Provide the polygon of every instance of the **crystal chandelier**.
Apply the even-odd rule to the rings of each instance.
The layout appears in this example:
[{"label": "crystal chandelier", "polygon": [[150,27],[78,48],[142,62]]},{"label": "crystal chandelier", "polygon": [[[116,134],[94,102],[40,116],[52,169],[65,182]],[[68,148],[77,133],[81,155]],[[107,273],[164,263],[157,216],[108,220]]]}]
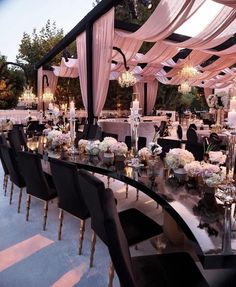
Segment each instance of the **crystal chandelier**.
[{"label": "crystal chandelier", "polygon": [[31,91],[33,91],[33,87],[30,87],[28,84],[27,87],[25,87],[23,92],[20,98],[19,97],[19,101],[26,105],[33,105],[31,104],[36,103],[37,99],[36,95]]},{"label": "crystal chandelier", "polygon": [[132,86],[136,83],[137,80],[136,79],[132,73],[133,72],[126,71],[121,74],[121,75],[118,79],[119,86],[120,85],[123,89],[123,87],[127,87],[125,88]]},{"label": "crystal chandelier", "polygon": [[186,63],[182,69],[179,74],[181,78],[185,79],[185,80],[194,78],[195,77],[199,74],[198,70],[196,68],[195,69],[191,63]]},{"label": "crystal chandelier", "polygon": [[185,81],[182,83],[181,84],[178,88],[178,92],[184,94],[190,93],[191,91],[191,87],[188,82],[189,81]]},{"label": "crystal chandelier", "polygon": [[48,87],[47,86],[42,96],[43,97],[43,101],[48,102],[50,102],[54,100],[54,98],[53,93],[52,93],[50,88]]}]

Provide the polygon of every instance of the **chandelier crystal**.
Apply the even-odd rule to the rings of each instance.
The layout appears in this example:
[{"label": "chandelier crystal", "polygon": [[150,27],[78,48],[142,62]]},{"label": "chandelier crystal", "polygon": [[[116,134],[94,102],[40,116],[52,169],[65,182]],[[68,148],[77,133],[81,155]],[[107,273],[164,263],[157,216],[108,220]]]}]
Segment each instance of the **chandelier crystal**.
[{"label": "chandelier crystal", "polygon": [[132,73],[133,72],[126,71],[121,74],[121,75],[118,79],[119,86],[120,85],[123,89],[123,87],[127,87],[125,88],[132,86],[136,83],[137,80],[136,79]]},{"label": "chandelier crystal", "polygon": [[182,83],[181,84],[178,88],[178,92],[183,93],[181,94],[186,94],[191,92],[191,87],[188,82],[189,81],[185,81]]},{"label": "chandelier crystal", "polygon": [[50,102],[54,100],[54,98],[53,93],[52,93],[50,88],[48,87],[47,86],[42,96],[43,97],[43,101],[48,102]]},{"label": "chandelier crystal", "polygon": [[19,97],[19,101],[23,103],[25,105],[32,105],[32,104],[37,102],[37,98],[35,94],[33,94],[33,87],[30,87],[28,84],[25,88],[24,86],[24,90],[20,98]]},{"label": "chandelier crystal", "polygon": [[180,77],[186,80],[189,79],[191,79],[195,77],[199,74],[198,70],[192,66],[192,65],[188,63],[189,64],[184,65],[184,66],[180,72]]}]

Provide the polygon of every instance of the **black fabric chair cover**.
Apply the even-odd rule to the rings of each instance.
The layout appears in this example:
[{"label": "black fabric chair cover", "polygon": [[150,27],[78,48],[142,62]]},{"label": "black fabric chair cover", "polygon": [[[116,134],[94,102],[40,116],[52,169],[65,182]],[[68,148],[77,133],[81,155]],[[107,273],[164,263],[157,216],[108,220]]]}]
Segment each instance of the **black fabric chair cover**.
[{"label": "black fabric chair cover", "polygon": [[177,135],[179,140],[182,140],[183,136],[183,133],[181,125],[178,125],[177,128]]},{"label": "black fabric chair cover", "polygon": [[53,179],[58,195],[58,207],[68,212],[81,219],[87,219],[90,215],[82,195],[78,179],[78,173],[77,168],[75,164],[56,159],[50,158],[50,163],[51,171]]},{"label": "black fabric chair cover", "polygon": [[164,158],[166,154],[167,153],[168,153],[170,149],[177,148],[181,148],[181,141],[177,140],[167,139],[163,138],[159,138],[157,141],[157,142],[162,148],[162,152],[160,156],[162,158]]},{"label": "black fabric chair cover", "polygon": [[188,143],[192,143],[196,144],[198,141],[198,139],[196,131],[194,128],[189,127],[186,133],[187,141]]},{"label": "black fabric chair cover", "polygon": [[17,152],[22,150],[22,147],[19,134],[18,130],[14,129],[12,129],[12,130],[8,132],[8,139],[11,147],[16,154]]},{"label": "black fabric chair cover", "polygon": [[11,181],[20,188],[23,187],[25,187],[25,182],[20,170],[16,156],[12,148],[1,144],[0,146],[0,150],[4,161],[5,163],[10,176]]},{"label": "black fabric chair cover", "polygon": [[[0,150],[0,158],[4,172],[5,175],[9,175],[9,172],[6,164],[4,159],[2,155],[1,148]],[[3,145],[8,146],[8,144],[6,138],[4,134],[0,134],[0,144]]]},{"label": "black fabric chair cover", "polygon": [[[142,149],[140,148],[146,147],[146,143],[147,141],[146,137],[140,137],[142,136],[138,137],[138,150]],[[126,136],[125,138],[125,142],[128,148],[129,151],[131,148],[131,136]]]},{"label": "black fabric chair cover", "polygon": [[57,195],[55,188],[51,188],[44,173],[42,168],[41,159],[39,155],[34,153],[22,151],[21,151],[17,153],[18,157],[18,161],[20,169],[26,183],[27,193],[40,199],[47,201],[56,197]]}]

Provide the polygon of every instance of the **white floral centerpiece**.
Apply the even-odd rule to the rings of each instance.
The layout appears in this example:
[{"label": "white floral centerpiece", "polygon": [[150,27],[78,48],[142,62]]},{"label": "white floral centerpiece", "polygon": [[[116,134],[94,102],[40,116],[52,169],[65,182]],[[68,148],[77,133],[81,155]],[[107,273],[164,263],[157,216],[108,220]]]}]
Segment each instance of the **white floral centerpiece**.
[{"label": "white floral centerpiece", "polygon": [[224,167],[219,167],[219,166],[207,163],[202,163],[202,168],[201,175],[203,179],[203,180],[208,187],[216,187],[220,184],[223,183],[226,178],[226,168]]},{"label": "white floral centerpiece", "polygon": [[172,149],[166,154],[165,161],[167,165],[170,169],[174,170],[178,168],[182,168],[187,164],[193,161],[194,161],[194,157],[192,153],[186,150],[178,148],[173,148],[175,149]]},{"label": "white floral centerpiece", "polygon": [[186,164],[184,167],[188,175],[188,176],[193,177],[199,177],[197,176],[201,175],[202,170],[202,166],[200,162],[198,161],[193,161],[191,162]]},{"label": "white floral centerpiece", "polygon": [[113,144],[112,144],[110,148],[111,152],[112,152],[116,155],[121,156],[125,156],[128,150],[128,148],[126,144],[127,143],[121,142],[117,142]]},{"label": "white floral centerpiece", "polygon": [[88,140],[84,139],[80,139],[78,143],[79,152],[82,153],[83,153],[87,150],[86,149],[88,143]]},{"label": "white floral centerpiece", "polygon": [[88,139],[87,144],[85,149],[88,154],[95,156],[99,154],[100,150],[100,141],[98,140],[89,140]]},{"label": "white floral centerpiece", "polygon": [[48,132],[47,138],[49,147],[51,147],[53,149],[61,147],[68,147],[70,145],[71,141],[70,133],[62,133],[61,131],[55,130],[51,130],[53,131]]},{"label": "white floral centerpiece", "polygon": [[209,108],[218,109],[227,109],[228,107],[229,101],[229,97],[225,91],[222,91],[216,94],[212,94],[208,97],[207,101]]},{"label": "white floral centerpiece", "polygon": [[149,148],[145,147],[143,148],[138,151],[138,156],[142,159],[140,160],[146,161],[150,158],[151,154],[151,150],[150,152]]},{"label": "white floral centerpiece", "polygon": [[209,160],[211,163],[215,163],[221,165],[225,163],[226,159],[226,155],[223,154],[222,151],[211,151],[207,154],[209,154]]},{"label": "white floral centerpiece", "polygon": [[111,152],[111,149],[113,145],[117,144],[117,140],[115,138],[111,137],[105,137],[102,142],[101,141],[99,147],[101,151],[105,153],[106,152]]}]

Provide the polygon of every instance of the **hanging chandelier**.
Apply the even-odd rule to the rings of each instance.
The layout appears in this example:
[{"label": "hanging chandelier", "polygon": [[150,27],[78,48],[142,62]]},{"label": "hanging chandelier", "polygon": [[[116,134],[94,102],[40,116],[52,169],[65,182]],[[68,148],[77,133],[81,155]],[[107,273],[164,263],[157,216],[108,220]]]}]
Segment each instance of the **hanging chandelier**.
[{"label": "hanging chandelier", "polygon": [[178,88],[178,92],[184,94],[190,93],[191,91],[191,87],[188,82],[189,81],[185,81],[182,83],[181,84]]},{"label": "hanging chandelier", "polygon": [[52,93],[50,88],[48,87],[46,87],[44,92],[42,96],[43,97],[43,101],[48,102],[50,102],[54,100],[54,96],[53,93]]},{"label": "hanging chandelier", "polygon": [[188,63],[189,64],[185,64],[183,68],[181,70],[179,74],[181,78],[186,80],[191,79],[195,77],[200,73],[198,71],[195,67],[194,68],[192,64]]},{"label": "hanging chandelier", "polygon": [[126,88],[134,85],[136,82],[137,81],[132,72],[126,71],[125,72],[124,71],[118,79],[118,81],[119,85],[123,88],[126,87]]},{"label": "hanging chandelier", "polygon": [[33,94],[33,87],[30,87],[28,84],[25,88],[24,86],[24,90],[20,98],[19,97],[19,101],[23,103],[25,105],[32,105],[32,104],[37,102],[37,98],[35,94]]}]

